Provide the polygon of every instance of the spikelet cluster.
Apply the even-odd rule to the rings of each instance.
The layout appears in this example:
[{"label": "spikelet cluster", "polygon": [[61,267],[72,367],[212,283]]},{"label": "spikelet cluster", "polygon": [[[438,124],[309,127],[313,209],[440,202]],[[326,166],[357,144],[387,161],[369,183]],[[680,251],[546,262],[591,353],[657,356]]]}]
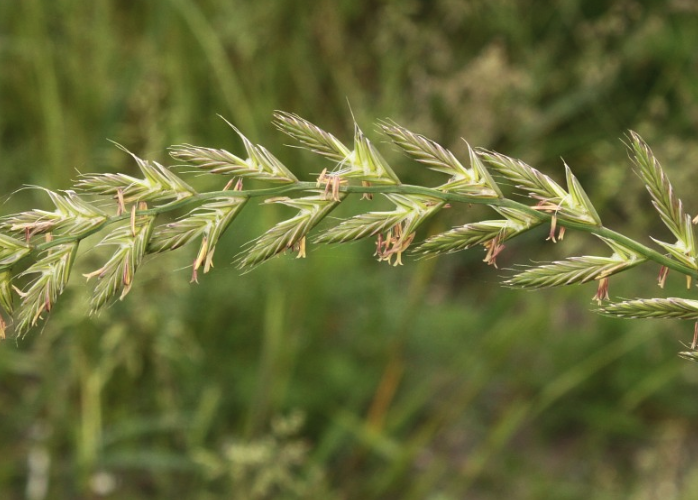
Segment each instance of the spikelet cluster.
[{"label": "spikelet cluster", "polygon": [[[660,266],[659,285],[663,287],[669,268],[686,276],[689,287],[698,275],[698,257],[692,220],[650,148],[632,131],[627,148],[640,178],[647,188],[654,208],[676,241],[654,239],[656,250],[607,228],[571,168],[564,163],[563,184],[522,161],[466,144],[464,161],[436,142],[390,121],[378,122],[379,132],[408,157],[444,177],[432,187],[406,185],[361,128],[354,122],[352,140],[346,143],[298,115],[280,111],[273,116],[276,128],[328,162],[317,178],[302,182],[267,148],[252,142],[228,122],[242,144],[243,155],[205,146],[177,145],[170,147],[173,166],[145,160],[116,145],[131,156],[141,172],[140,177],[116,173],[82,174],[69,190],[59,192],[41,188],[54,206],[51,210],[36,209],[0,217],[0,336],[9,327],[20,337],[52,310],[68,281],[78,249],[90,234],[105,233],[97,246],[113,250],[101,267],[83,275],[95,282],[89,309],[94,313],[127,295],[146,256],[171,251],[193,243],[199,246],[191,263],[193,283],[210,270],[217,245],[252,197],[291,208],[295,212],[243,246],[235,261],[244,273],[287,251],[305,258],[308,244],[340,244],[373,237],[377,260],[400,265],[406,253],[425,258],[482,246],[486,263],[497,267],[497,259],[505,250],[504,243],[541,226],[548,226],[547,241],[560,242],[568,229],[579,229],[597,236],[610,250],[609,254],[573,256],[553,262],[520,267],[504,283],[516,288],[544,288],[597,282],[596,299],[601,313],[623,318],[675,318],[698,321],[698,300],[679,298],[653,298],[610,302],[609,278],[648,261]],[[453,203],[489,205],[495,218],[471,221],[416,241],[428,221]],[[231,178],[222,191],[198,193],[173,167],[185,167],[186,172]],[[359,194],[368,201],[365,212],[337,222],[327,216],[350,197]],[[379,211],[369,209],[374,195],[382,196],[393,208]],[[245,191],[243,181],[249,179],[271,186]],[[690,350],[680,354],[687,359],[698,359],[695,337]],[[506,196],[499,183],[515,186],[517,198]],[[176,210],[181,214],[177,219],[161,220]],[[309,235],[324,221],[327,225],[313,236]]]}]

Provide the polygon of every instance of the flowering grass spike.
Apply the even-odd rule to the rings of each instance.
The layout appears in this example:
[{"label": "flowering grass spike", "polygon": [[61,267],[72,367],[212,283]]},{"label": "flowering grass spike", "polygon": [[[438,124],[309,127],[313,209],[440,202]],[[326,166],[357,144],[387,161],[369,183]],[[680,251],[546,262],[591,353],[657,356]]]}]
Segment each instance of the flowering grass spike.
[{"label": "flowering grass spike", "polygon": [[[400,265],[405,254],[426,257],[483,246],[485,263],[495,266],[507,242],[542,225],[549,226],[548,241],[559,242],[568,229],[593,234],[611,248],[611,256],[585,255],[525,267],[504,282],[510,287],[543,288],[597,282],[595,299],[602,314],[623,318],[676,318],[698,322],[698,300],[683,298],[652,298],[612,301],[610,278],[644,263],[658,266],[661,287],[670,269],[685,276],[689,287],[698,276],[698,252],[691,218],[652,151],[634,131],[628,135],[630,156],[660,218],[677,240],[673,243],[654,239],[655,249],[604,226],[591,200],[569,166],[564,164],[566,187],[522,161],[495,152],[470,148],[464,161],[433,140],[390,121],[379,122],[379,130],[416,163],[449,177],[432,187],[402,184],[397,173],[355,122],[351,146],[296,114],[279,111],[274,114],[274,125],[305,148],[331,162],[316,179],[300,180],[265,147],[254,144],[229,123],[242,142],[244,156],[224,150],[186,144],[170,147],[170,155],[177,164],[170,167],[141,159],[118,145],[136,161],[142,176],[95,173],[82,174],[71,189],[59,192],[44,189],[54,206],[54,210],[36,209],[0,217],[0,337],[7,331],[21,337],[51,311],[67,284],[80,246],[94,233],[105,233],[98,245],[116,249],[100,268],[83,276],[97,280],[91,301],[93,313],[128,294],[146,255],[172,251],[192,243],[199,246],[192,264],[192,282],[198,282],[200,268],[205,274],[212,268],[215,248],[252,199],[288,206],[296,212],[243,246],[235,262],[244,273],[285,252],[294,251],[297,257],[305,257],[308,240],[315,244],[340,244],[368,237],[374,238],[377,260]],[[465,221],[457,226],[415,242],[425,222],[457,203],[487,205],[495,215],[494,219]],[[221,191],[198,192],[181,177],[192,172],[201,175],[227,175],[231,179]],[[350,197],[359,196],[366,201],[364,212],[339,222],[327,216]],[[682,359],[698,360],[697,333],[687,350],[680,352]],[[371,210],[376,193],[393,205],[393,210]],[[242,180],[251,179],[269,185],[245,191]],[[513,197],[504,195],[500,182],[515,185]],[[322,222],[329,225],[312,238],[311,232]],[[174,168],[184,166],[191,171],[176,175]]]}]

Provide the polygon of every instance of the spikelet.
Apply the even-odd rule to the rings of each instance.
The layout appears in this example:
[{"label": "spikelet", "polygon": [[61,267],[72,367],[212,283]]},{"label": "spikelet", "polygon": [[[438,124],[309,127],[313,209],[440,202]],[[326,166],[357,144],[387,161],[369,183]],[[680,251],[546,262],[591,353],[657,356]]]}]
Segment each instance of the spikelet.
[{"label": "spikelet", "polygon": [[16,322],[14,327],[16,335],[23,336],[31,327],[36,325],[41,318],[43,313],[51,311],[55,303],[67,284],[78,247],[77,241],[56,246],[42,253],[37,261],[18,276],[36,276],[27,288],[20,292],[21,304],[16,314]]},{"label": "spikelet", "polygon": [[89,279],[95,276],[98,280],[90,303],[91,313],[96,313],[119,294],[119,299],[123,299],[131,289],[135,274],[143,259],[154,223],[154,216],[134,216],[130,225],[124,225],[114,230],[105,237],[97,246],[116,246],[117,248],[110,259],[100,268],[84,276]]},{"label": "spikelet", "polygon": [[339,201],[329,200],[323,195],[312,196],[294,199],[284,197],[268,199],[266,203],[278,203],[300,210],[295,216],[279,223],[253,241],[249,243],[247,251],[237,257],[236,261],[239,269],[250,270],[284,251],[296,249],[300,258],[305,256],[305,239],[309,232],[334,209],[338,206]]},{"label": "spikelet", "polygon": [[144,177],[140,179],[124,174],[82,174],[76,184],[76,189],[92,194],[107,195],[117,198],[126,203],[143,201],[156,202],[178,200],[195,195],[194,189],[168,169],[156,162],[149,162],[138,157],[122,146],[117,144],[118,147],[130,155],[136,162]]}]

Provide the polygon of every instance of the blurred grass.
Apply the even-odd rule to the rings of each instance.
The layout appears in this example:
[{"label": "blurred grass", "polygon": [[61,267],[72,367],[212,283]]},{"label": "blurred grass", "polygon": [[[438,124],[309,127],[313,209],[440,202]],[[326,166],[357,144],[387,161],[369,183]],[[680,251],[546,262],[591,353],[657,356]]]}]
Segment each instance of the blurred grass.
[{"label": "blurred grass", "polygon": [[[557,292],[524,293],[499,288],[501,271],[485,268],[477,251],[392,268],[373,262],[371,243],[312,250],[304,262],[283,257],[241,277],[230,263],[238,248],[284,214],[269,207],[251,207],[217,249],[217,268],[197,286],[188,285],[192,248],[147,263],[129,297],[96,318],[85,317],[87,290],[79,273],[99,267],[99,252],[84,252],[71,288],[45,327],[1,349],[0,490],[1,498],[395,498],[444,500],[462,498],[694,498],[698,487],[694,479],[696,406],[692,398],[698,372],[674,356],[691,327],[677,322],[626,322],[597,317],[588,311],[594,285]],[[0,3],[0,183],[2,197],[29,183],[67,189],[78,171],[133,171],[134,165],[105,139],[115,140],[144,157],[165,161],[167,145],[185,142],[239,151],[240,144],[215,114],[223,115],[252,139],[267,146],[301,176],[311,176],[326,166],[306,153],[281,146],[288,141],[268,124],[274,109],[297,112],[345,140],[351,135],[349,106],[367,133],[376,119],[389,117],[462,153],[459,138],[521,158],[560,178],[563,157],[580,177],[608,225],[640,238],[665,236],[620,142],[629,127],[641,133],[661,159],[692,213],[696,208],[685,186],[696,185],[698,93],[695,10],[690,2],[562,1],[549,10],[532,1],[360,1],[274,2],[159,0],[148,2],[30,0]],[[592,244],[574,236],[552,248],[540,238],[510,243],[503,265],[579,254]],[[264,457],[260,470],[292,475],[294,483],[275,482],[269,495],[239,489],[260,479],[240,479],[239,470],[249,457],[230,454],[233,444]],[[654,269],[642,269],[611,282],[611,292],[625,298],[657,293]],[[276,438],[270,420],[297,408],[308,416],[298,438]],[[383,146],[405,182],[433,184],[434,177]],[[32,190],[4,198],[3,213],[46,205]],[[432,223],[441,227],[462,223],[469,212],[456,211]],[[295,439],[308,443],[311,451],[294,462]],[[667,294],[687,293],[673,281]]]}]

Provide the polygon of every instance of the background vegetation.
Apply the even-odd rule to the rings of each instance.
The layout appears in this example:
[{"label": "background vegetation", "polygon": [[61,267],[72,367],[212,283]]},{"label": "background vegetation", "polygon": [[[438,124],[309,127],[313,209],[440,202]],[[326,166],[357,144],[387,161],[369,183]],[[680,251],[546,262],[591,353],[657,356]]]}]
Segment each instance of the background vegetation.
[{"label": "background vegetation", "polygon": [[[686,323],[612,320],[588,312],[595,286],[529,293],[499,288],[502,272],[485,266],[478,250],[393,268],[373,261],[371,242],[311,251],[305,261],[279,258],[242,277],[230,262],[241,244],[257,235],[285,212],[265,205],[238,219],[217,250],[217,268],[197,285],[188,284],[194,247],[144,265],[129,298],[96,317],[86,316],[87,293],[80,273],[46,326],[0,348],[0,497],[9,499],[142,498],[513,499],[689,499],[698,494],[695,392],[698,370],[674,355],[693,330]],[[698,186],[698,52],[697,10],[691,1],[561,0],[546,7],[532,0],[409,1],[319,0],[313,2],[192,0],[117,1],[25,0],[0,3],[0,194],[7,195],[28,183],[65,190],[79,172],[133,172],[135,164],[106,140],[116,140],[144,158],[167,162],[166,147],[185,142],[240,151],[241,143],[215,114],[220,113],[256,142],[266,145],[300,177],[313,178],[325,165],[308,153],[282,146],[289,141],[269,124],[274,109],[296,112],[345,140],[352,137],[350,108],[368,133],[374,120],[388,117],[463,154],[461,138],[524,160],[561,180],[563,156],[580,178],[608,226],[640,238],[665,233],[631,167],[621,140],[630,128],[647,140],[695,214],[691,186]],[[500,258],[500,267],[582,253],[593,241],[570,233],[560,245],[545,243],[545,228],[535,239],[512,242]],[[657,269],[643,267],[610,281],[612,296],[631,297],[662,294],[655,286]],[[401,157],[387,143],[382,146],[405,182],[428,182],[432,174]],[[22,191],[3,199],[2,214],[49,205],[40,192]],[[468,221],[467,211],[434,221],[432,230]],[[103,255],[93,250],[82,257],[85,272],[98,267]],[[678,278],[668,284],[665,294],[689,296]]]}]

